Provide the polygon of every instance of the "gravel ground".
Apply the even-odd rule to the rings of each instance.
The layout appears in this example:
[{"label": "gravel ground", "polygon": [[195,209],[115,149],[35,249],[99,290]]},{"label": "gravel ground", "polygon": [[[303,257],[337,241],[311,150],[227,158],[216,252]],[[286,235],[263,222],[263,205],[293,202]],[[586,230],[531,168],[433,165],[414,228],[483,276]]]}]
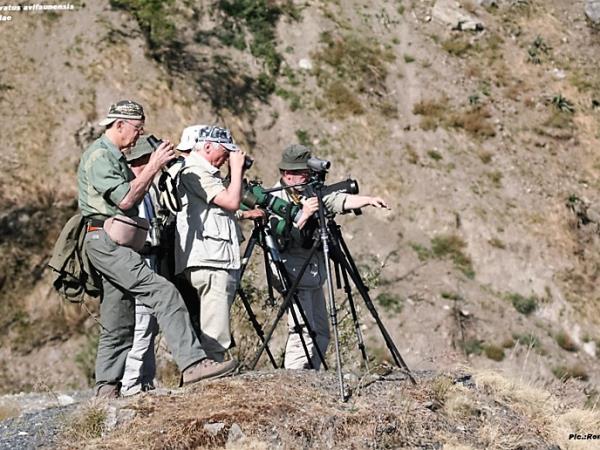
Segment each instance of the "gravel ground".
[{"label": "gravel ground", "polygon": [[33,393],[9,395],[0,397],[0,408],[14,417],[0,421],[0,450],[9,449],[27,449],[45,447],[52,447],[54,440],[64,425],[66,416],[76,408],[78,402],[91,398],[92,390],[64,394],[47,394]]},{"label": "gravel ground", "polygon": [[74,409],[75,405],[70,405],[51,408],[9,419],[0,422],[0,449],[30,449],[44,447],[52,447],[54,440],[64,425],[64,421],[65,415]]}]

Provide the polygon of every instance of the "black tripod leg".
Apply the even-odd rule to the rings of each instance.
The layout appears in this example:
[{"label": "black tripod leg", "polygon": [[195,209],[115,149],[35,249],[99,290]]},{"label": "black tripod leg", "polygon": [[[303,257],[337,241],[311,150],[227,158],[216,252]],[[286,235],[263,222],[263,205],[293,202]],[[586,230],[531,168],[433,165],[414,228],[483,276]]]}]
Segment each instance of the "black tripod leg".
[{"label": "black tripod leg", "polygon": [[301,278],[307,268],[309,263],[316,251],[319,243],[316,241],[308,257],[300,270],[298,275],[281,305],[278,311],[275,319],[269,330],[266,332],[265,341],[261,347],[257,351],[254,358],[249,367],[250,369],[254,369],[273,334],[279,322],[290,305],[293,297],[293,295],[297,288]]},{"label": "black tripod leg", "polygon": [[342,237],[337,224],[336,224],[330,228],[331,234],[334,234],[336,239],[340,246],[343,254],[340,258],[340,262],[342,266],[342,270],[346,269],[352,280],[362,297],[368,309],[376,323],[393,358],[397,366],[403,369],[413,384],[417,384],[413,376],[381,320],[368,293],[368,288],[364,285],[357,268]]},{"label": "black tripod leg", "polygon": [[275,306],[275,298],[273,288],[273,283],[272,281],[273,277],[273,273],[270,264],[268,250],[267,246],[261,243],[261,247],[263,251],[264,262],[267,284],[269,299],[269,306]]},{"label": "black tripod leg", "polygon": [[240,288],[238,288],[237,292],[246,310],[249,319],[261,341],[265,346],[265,350],[274,368],[278,368],[277,363],[268,346],[265,342],[264,333],[262,327],[256,318],[256,315],[254,314],[246,295],[244,291]]},{"label": "black tripod leg", "polygon": [[250,260],[253,250],[258,240],[260,233],[260,227],[256,226],[255,227],[248,241],[242,260],[239,277],[240,281],[240,287],[236,290],[248,315],[249,320],[254,328],[274,368],[278,368],[277,363],[265,340],[263,328],[258,321],[252,309],[249,301],[245,293],[241,287],[241,280]]},{"label": "black tripod leg", "polygon": [[365,366],[366,370],[369,371],[369,364],[365,346],[356,309],[354,301],[352,294],[352,290],[349,281],[347,272],[342,266],[341,270],[344,286],[344,290],[346,293],[348,299],[352,317],[356,335],[358,343],[358,347],[361,353]]}]

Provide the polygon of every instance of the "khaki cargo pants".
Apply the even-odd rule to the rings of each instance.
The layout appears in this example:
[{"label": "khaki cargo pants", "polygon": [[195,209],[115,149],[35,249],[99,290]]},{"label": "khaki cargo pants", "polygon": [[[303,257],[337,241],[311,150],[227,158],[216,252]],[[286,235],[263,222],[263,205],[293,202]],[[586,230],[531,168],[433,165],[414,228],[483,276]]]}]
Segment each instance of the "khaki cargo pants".
[{"label": "khaki cargo pants", "polygon": [[239,270],[232,270],[204,267],[186,268],[184,274],[197,293],[200,306],[199,317],[201,333],[200,338],[201,343],[209,358],[220,362],[224,361],[225,353],[232,344],[230,324],[230,311],[237,289],[239,274]]}]

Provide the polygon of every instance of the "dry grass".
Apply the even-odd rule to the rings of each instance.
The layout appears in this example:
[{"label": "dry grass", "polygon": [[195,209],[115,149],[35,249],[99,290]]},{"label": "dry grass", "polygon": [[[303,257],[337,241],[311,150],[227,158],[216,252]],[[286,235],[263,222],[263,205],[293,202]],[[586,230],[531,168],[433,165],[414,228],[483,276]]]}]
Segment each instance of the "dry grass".
[{"label": "dry grass", "polygon": [[490,122],[492,115],[488,108],[479,105],[459,110],[455,110],[451,107],[449,98],[445,96],[435,99],[425,99],[418,102],[413,106],[413,114],[422,116],[420,125],[423,130],[432,130],[440,127],[462,129],[475,138],[480,139],[486,139],[495,136],[496,132],[494,126]]},{"label": "dry grass", "polygon": [[100,437],[105,430],[105,425],[107,414],[104,406],[93,401],[83,408],[76,411],[68,419],[69,423],[64,433],[63,438],[65,443],[78,442],[83,442]]},{"label": "dry grass", "polygon": [[[291,372],[279,371],[247,374],[239,377],[209,382],[164,397],[150,395],[132,399],[127,408],[136,410],[137,416],[125,426],[100,439],[92,437],[100,428],[102,412],[91,409],[82,416],[83,429],[91,431],[69,434],[68,448],[122,449],[145,448],[279,448],[435,448],[441,444],[446,448],[547,448],[558,442],[566,442],[567,432],[590,431],[598,428],[598,412],[573,409],[566,410],[557,399],[548,393],[520,381],[511,380],[495,372],[480,372],[475,374],[473,384],[462,368],[459,373],[448,373],[429,378],[420,376],[416,387],[405,380],[363,383],[348,403],[339,402],[336,379],[333,373]],[[234,443],[228,442],[229,429],[237,423],[245,437]],[[208,424],[223,424],[219,432],[212,432],[204,427]]]},{"label": "dry grass", "polygon": [[489,121],[492,115],[487,108],[483,107],[470,108],[471,109],[453,114],[450,120],[450,126],[463,129],[472,136],[478,138],[489,138],[495,136],[496,132],[494,126]]},{"label": "dry grass", "polygon": [[558,401],[549,393],[543,390],[530,385],[522,381],[510,379],[497,372],[487,371],[483,371],[476,374],[475,378],[477,385],[494,397],[497,401],[508,405],[515,410],[523,414],[533,421],[537,421],[546,426],[550,423],[555,411],[558,407]]}]

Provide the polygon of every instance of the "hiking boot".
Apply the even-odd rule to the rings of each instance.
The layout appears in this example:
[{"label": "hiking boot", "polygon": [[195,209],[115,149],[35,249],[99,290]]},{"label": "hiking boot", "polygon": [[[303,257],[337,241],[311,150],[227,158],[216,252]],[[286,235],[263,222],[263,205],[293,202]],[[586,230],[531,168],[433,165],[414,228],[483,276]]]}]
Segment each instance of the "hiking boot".
[{"label": "hiking boot", "polygon": [[194,383],[202,380],[218,378],[232,373],[236,368],[238,364],[235,359],[223,362],[217,362],[209,358],[205,358],[199,362],[194,364],[183,371],[182,376],[182,384],[184,385]]},{"label": "hiking boot", "polygon": [[97,388],[96,393],[96,397],[100,398],[109,399],[115,399],[119,397],[119,386],[115,384],[103,384]]}]

